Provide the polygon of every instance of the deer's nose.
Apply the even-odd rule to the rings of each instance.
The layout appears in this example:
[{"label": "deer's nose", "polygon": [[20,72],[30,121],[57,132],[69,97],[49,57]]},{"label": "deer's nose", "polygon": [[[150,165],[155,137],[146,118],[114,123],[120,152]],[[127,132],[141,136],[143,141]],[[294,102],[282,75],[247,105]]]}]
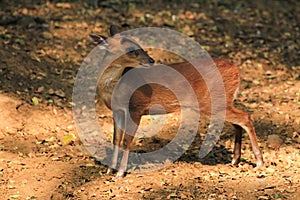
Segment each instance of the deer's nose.
[{"label": "deer's nose", "polygon": [[155,64],[155,60],[153,58],[149,57],[149,63],[153,64],[154,62]]}]

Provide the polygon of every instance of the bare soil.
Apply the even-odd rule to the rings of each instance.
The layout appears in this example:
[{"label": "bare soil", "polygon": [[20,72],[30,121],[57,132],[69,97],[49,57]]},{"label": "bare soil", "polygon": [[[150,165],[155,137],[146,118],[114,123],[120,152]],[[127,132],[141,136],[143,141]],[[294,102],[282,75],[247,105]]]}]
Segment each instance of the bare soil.
[{"label": "bare soil", "polygon": [[[299,20],[300,6],[298,1],[266,1],[262,2],[218,1],[181,2],[145,1],[21,1],[23,2],[1,0],[0,17],[0,182],[0,199],[211,199],[300,199],[300,105]],[[252,152],[248,135],[243,136],[242,162],[236,167],[230,165],[232,155],[234,135],[232,126],[226,124],[218,144],[206,158],[199,160],[196,156],[207,128],[207,121],[200,122],[199,134],[189,149],[179,160],[160,170],[146,173],[137,173],[132,169],[124,179],[113,180],[113,175],[106,175],[106,166],[94,162],[93,158],[82,144],[75,128],[72,112],[72,89],[76,74],[83,60],[94,47],[88,36],[91,32],[106,35],[110,24],[120,25],[121,30],[147,26],[167,27],[184,33],[195,39],[214,57],[225,57],[233,61],[240,67],[241,81],[240,91],[236,103],[252,115],[260,146],[264,154],[265,166],[261,168],[255,167],[255,159]],[[172,114],[160,134],[150,138],[139,138],[135,140],[135,148],[145,151],[162,146],[172,138],[171,131],[176,129],[176,115]],[[99,121],[105,132],[112,133],[112,113],[103,106],[98,106]],[[172,62],[172,58],[168,55],[152,52],[150,54],[156,60],[162,62]]]}]

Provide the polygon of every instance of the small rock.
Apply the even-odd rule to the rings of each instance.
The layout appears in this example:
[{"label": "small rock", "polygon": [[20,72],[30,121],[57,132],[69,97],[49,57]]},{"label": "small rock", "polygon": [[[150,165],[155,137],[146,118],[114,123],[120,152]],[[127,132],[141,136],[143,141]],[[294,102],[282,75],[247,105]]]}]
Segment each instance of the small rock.
[{"label": "small rock", "polygon": [[256,177],[259,178],[265,178],[267,176],[263,173],[256,173]]},{"label": "small rock", "polygon": [[269,135],[267,140],[267,144],[270,149],[278,150],[281,146],[283,144],[283,140],[277,135],[274,134],[270,135]]},{"label": "small rock", "polygon": [[295,131],[292,133],[292,137],[294,138],[298,138],[296,137],[300,138],[300,133],[299,133]]},{"label": "small rock", "polygon": [[66,96],[64,92],[62,90],[58,90],[53,93],[59,97],[65,98],[64,97]]},{"label": "small rock", "polygon": [[54,115],[57,115],[57,111],[54,107],[53,110],[52,110]]},{"label": "small rock", "polygon": [[68,131],[69,130],[72,130],[74,128],[73,125],[71,125],[67,126]]},{"label": "small rock", "polygon": [[44,39],[45,37],[45,39],[49,40],[53,39],[53,35],[49,32],[43,32],[42,35]]},{"label": "small rock", "polygon": [[42,93],[44,91],[44,87],[42,86],[40,87],[38,87],[36,91],[38,93]]},{"label": "small rock", "polygon": [[260,84],[260,80],[255,79],[254,81],[253,79],[253,83],[256,85],[259,85]]},{"label": "small rock", "polygon": [[54,94],[54,90],[51,88],[46,92],[50,95],[53,95]]},{"label": "small rock", "polygon": [[266,173],[273,175],[274,174],[276,170],[273,168],[269,167],[267,168],[266,169]]},{"label": "small rock", "polygon": [[272,71],[268,70],[265,72],[265,75],[270,76],[272,75]]},{"label": "small rock", "polygon": [[73,192],[73,188],[71,187],[67,187],[67,191],[70,193]]},{"label": "small rock", "polygon": [[259,196],[258,199],[261,200],[266,200],[271,199],[267,196]]},{"label": "small rock", "polygon": [[56,3],[56,7],[61,8],[69,9],[73,7],[72,6],[70,3]]}]

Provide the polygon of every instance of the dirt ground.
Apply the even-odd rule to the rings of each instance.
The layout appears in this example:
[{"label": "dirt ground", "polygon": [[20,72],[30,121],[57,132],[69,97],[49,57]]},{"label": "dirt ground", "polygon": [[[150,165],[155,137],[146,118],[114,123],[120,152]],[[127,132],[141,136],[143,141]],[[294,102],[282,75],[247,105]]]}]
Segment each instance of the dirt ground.
[{"label": "dirt ground", "polygon": [[[284,1],[194,1],[149,1],[90,1],[24,1],[20,2],[0,0],[0,167],[0,199],[168,199],[300,199],[300,43],[299,18],[300,6],[298,0]],[[179,31],[195,39],[214,57],[225,57],[233,61],[239,66],[241,74],[241,84],[237,102],[253,116],[260,147],[264,154],[265,166],[260,168],[256,167],[248,135],[243,135],[242,161],[237,167],[230,165],[232,155],[234,135],[232,126],[226,124],[218,144],[206,158],[199,160],[196,156],[207,127],[207,122],[201,122],[198,136],[187,152],[176,162],[161,170],[145,173],[137,173],[133,170],[123,179],[114,180],[112,175],[106,175],[106,166],[95,163],[92,157],[82,144],[75,129],[72,113],[72,91],[76,74],[83,60],[94,47],[88,36],[91,32],[106,35],[110,24],[116,24],[123,30],[148,26],[164,27]],[[139,138],[135,141],[136,147],[145,151],[161,145],[168,139],[168,133],[176,128],[176,115],[169,115],[169,120],[160,134],[151,138]],[[103,107],[99,106],[99,122],[107,133],[113,132],[111,112]],[[171,58],[166,55],[150,52],[156,61],[171,62]]]}]

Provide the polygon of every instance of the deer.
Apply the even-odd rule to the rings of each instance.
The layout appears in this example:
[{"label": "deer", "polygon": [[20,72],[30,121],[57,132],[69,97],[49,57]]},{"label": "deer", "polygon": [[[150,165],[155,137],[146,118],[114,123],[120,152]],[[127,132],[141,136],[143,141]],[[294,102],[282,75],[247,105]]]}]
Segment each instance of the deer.
[{"label": "deer", "polygon": [[[142,65],[146,68],[153,68],[158,66],[155,62],[141,46],[137,42],[122,35],[116,26],[112,25],[110,28],[111,39],[109,40],[104,36],[96,34],[89,34],[93,41],[106,46],[106,55],[103,62],[111,55],[114,50],[122,48],[128,51],[118,58],[108,66],[98,84],[100,92],[100,97],[106,106],[113,111],[114,130],[113,135],[113,152],[111,164],[106,173],[111,174],[117,166],[118,154],[122,143],[124,152],[120,163],[116,177],[121,179],[125,175],[127,168],[129,151],[136,131],[143,115],[148,115],[152,105],[159,104],[163,106],[165,113],[174,113],[180,110],[176,96],[169,90],[158,84],[148,83],[134,91],[130,99],[127,115],[122,109],[112,109],[113,92],[120,80],[132,69]],[[249,114],[235,107],[234,103],[240,84],[240,76],[238,66],[227,60],[215,58],[213,61],[222,78],[225,92],[226,113],[225,120],[233,125],[235,130],[234,153],[231,164],[236,165],[240,162],[243,130],[248,134],[251,142],[253,152],[256,159],[256,166],[264,166],[263,157],[258,145],[258,141],[251,117]],[[188,80],[197,97],[200,112],[206,115],[211,115],[210,105],[211,101],[208,89],[203,78],[196,70],[190,62],[185,61],[171,64],[167,66],[175,70]],[[120,124],[127,124],[129,116],[136,125],[128,134],[125,128],[120,127]],[[126,90],[118,90],[117,94],[115,94],[116,98],[121,98],[126,94]],[[201,59],[196,59],[192,62],[196,65],[204,61]],[[175,79],[171,84],[175,87],[181,87]]]}]

